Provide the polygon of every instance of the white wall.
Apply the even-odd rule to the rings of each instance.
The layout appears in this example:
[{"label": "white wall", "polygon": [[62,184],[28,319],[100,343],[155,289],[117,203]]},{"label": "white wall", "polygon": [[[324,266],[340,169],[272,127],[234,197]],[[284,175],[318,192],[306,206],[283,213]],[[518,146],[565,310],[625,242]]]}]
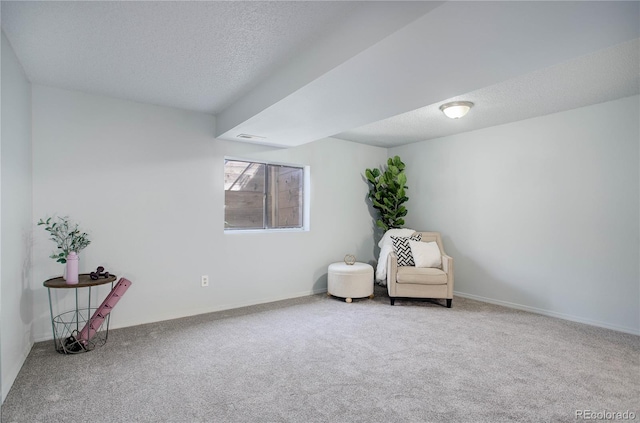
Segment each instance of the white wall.
[{"label": "white wall", "polygon": [[[52,213],[69,216],[91,233],[92,244],[81,254],[81,271],[89,272],[99,265],[116,274],[130,279],[134,283],[113,313],[112,327],[126,326],[303,295],[326,290],[326,268],[329,263],[340,260],[347,253],[355,253],[361,261],[373,260],[372,225],[366,201],[367,185],[361,178],[362,169],[383,163],[387,150],[333,139],[327,139],[287,150],[214,139],[214,118],[210,115],[147,105],[42,86],[33,85],[33,160],[34,220]],[[225,155],[252,158],[262,158],[311,166],[311,230],[307,232],[224,234],[224,211],[223,168]],[[36,340],[51,338],[46,290],[41,285],[43,280],[61,274],[63,268],[47,257],[54,246],[39,227],[34,234],[33,273],[36,318],[34,332]],[[55,292],[57,308],[70,306],[71,293]],[[210,275],[210,288],[200,288],[200,275]],[[103,288],[98,296],[107,295]]]},{"label": "white wall", "polygon": [[32,292],[30,288],[30,260],[32,216],[31,137],[31,86],[21,66],[3,32],[1,38],[1,144],[0,148],[1,198],[0,240],[1,260],[0,282],[1,300],[0,314],[1,318],[0,342],[2,402],[4,400],[32,345],[31,331],[32,313]]},{"label": "white wall", "polygon": [[490,128],[391,149],[390,155],[399,154],[407,164],[409,194],[407,226],[417,229],[442,231],[446,251],[454,257],[456,275],[455,290],[458,294],[632,333],[640,333],[639,213],[639,178],[640,108],[638,95],[628,98]]}]

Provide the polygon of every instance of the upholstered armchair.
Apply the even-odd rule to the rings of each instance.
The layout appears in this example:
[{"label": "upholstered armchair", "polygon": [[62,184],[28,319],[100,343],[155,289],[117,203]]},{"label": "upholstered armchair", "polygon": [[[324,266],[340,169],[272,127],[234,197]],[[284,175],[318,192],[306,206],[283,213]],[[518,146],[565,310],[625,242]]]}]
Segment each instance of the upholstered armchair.
[{"label": "upholstered armchair", "polygon": [[452,257],[445,254],[440,234],[436,232],[420,232],[422,236],[421,242],[436,242],[441,256],[441,267],[398,266],[398,256],[393,252],[389,254],[387,265],[387,287],[391,305],[394,305],[396,298],[425,298],[446,299],[446,306],[450,309],[452,303],[454,278]]}]

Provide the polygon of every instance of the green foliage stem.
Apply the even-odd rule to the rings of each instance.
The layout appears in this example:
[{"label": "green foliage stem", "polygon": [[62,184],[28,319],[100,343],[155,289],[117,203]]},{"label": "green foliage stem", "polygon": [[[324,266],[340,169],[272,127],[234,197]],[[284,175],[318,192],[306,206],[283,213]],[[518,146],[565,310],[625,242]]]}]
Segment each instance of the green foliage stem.
[{"label": "green foliage stem", "polygon": [[66,263],[66,258],[70,252],[75,252],[79,254],[80,251],[88,246],[91,242],[87,233],[80,231],[78,224],[71,223],[68,216],[62,217],[49,217],[45,219],[41,219],[37,224],[39,226],[44,226],[44,228],[50,235],[50,239],[55,242],[57,246],[57,250],[52,253],[49,257],[60,263]]},{"label": "green foliage stem", "polygon": [[409,199],[406,195],[407,185],[407,178],[404,172],[405,165],[397,154],[395,157],[388,159],[386,169],[382,170],[375,168],[365,170],[365,176],[370,186],[368,197],[372,202],[373,207],[379,212],[379,218],[376,222],[376,225],[384,230],[395,228],[401,228],[405,223],[404,219],[408,211],[403,204]]}]

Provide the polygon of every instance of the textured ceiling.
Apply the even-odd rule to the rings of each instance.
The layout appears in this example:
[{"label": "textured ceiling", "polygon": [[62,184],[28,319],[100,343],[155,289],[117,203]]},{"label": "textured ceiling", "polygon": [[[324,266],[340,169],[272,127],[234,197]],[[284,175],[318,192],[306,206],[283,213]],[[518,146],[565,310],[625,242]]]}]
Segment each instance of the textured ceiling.
[{"label": "textured ceiling", "polygon": [[[625,43],[511,79],[504,82],[441,101],[431,105],[335,135],[334,137],[367,144],[389,147],[401,145],[488,127],[639,94],[640,90],[640,38]],[[475,105],[465,117],[460,119],[448,119],[439,109],[440,105],[448,101],[471,101]]]},{"label": "textured ceiling", "polygon": [[[218,117],[218,138],[233,139],[241,132],[266,137],[265,142],[285,146],[292,146],[338,134],[452,98],[523,77],[530,74],[640,37],[640,2],[466,2],[452,1],[439,5],[360,53],[355,55],[257,113],[245,113],[244,118],[228,124],[225,111]],[[530,108],[524,103],[520,116],[547,114],[575,104],[584,105],[584,100],[599,102],[611,98],[607,89],[587,86],[588,96],[561,74],[557,82],[552,71],[547,82],[556,88],[559,95],[577,96],[577,101],[571,98],[553,98],[548,102],[542,101]],[[524,85],[512,85],[512,90],[485,94],[487,100],[504,100],[514,105],[528,102],[527,96],[537,97],[537,89],[525,81]],[[389,132],[378,134],[370,132],[357,138],[358,142],[388,145],[382,138]],[[487,115],[487,121],[497,124],[508,122],[511,113]],[[591,76],[588,63],[585,68],[573,67],[576,79]],[[403,131],[413,131],[412,126],[423,124],[424,120],[402,121]],[[448,127],[456,132],[473,129],[459,124]],[[431,134],[425,133],[417,138],[427,139]],[[563,81],[570,83],[566,90],[562,85]],[[596,93],[604,94],[604,98],[597,98]],[[605,83],[608,75],[601,74]]]},{"label": "textured ceiling", "polygon": [[[331,136],[368,144],[389,147],[477,129],[638,94],[640,63],[640,1],[543,2],[409,1],[80,1],[1,1],[1,26],[31,82],[136,101],[215,114],[217,138],[237,140],[238,133],[259,134],[267,145],[292,146]],[[446,120],[437,107],[447,100],[470,100],[477,104],[463,120]]]},{"label": "textured ceiling", "polygon": [[37,83],[150,103],[213,113],[218,113],[256,85],[285,62],[292,60],[300,50],[334,28],[335,24],[363,5],[356,2],[268,2],[200,1],[174,2],[170,1],[114,2],[20,2],[2,1],[2,27],[31,81]]}]

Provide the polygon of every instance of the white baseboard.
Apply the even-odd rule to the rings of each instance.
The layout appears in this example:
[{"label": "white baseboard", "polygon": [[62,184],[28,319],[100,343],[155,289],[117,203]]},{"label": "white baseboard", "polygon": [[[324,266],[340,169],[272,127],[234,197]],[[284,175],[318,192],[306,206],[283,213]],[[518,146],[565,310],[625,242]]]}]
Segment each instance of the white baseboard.
[{"label": "white baseboard", "polygon": [[461,297],[511,308],[530,312],[543,315],[562,319],[617,331],[636,335],[640,335],[640,330],[628,327],[615,325],[586,318],[534,307],[485,297],[456,291],[454,291],[454,295]]},{"label": "white baseboard", "polygon": [[[308,291],[304,291],[290,294],[264,298],[257,300],[247,301],[221,305],[203,309],[190,310],[169,315],[159,316],[155,316],[153,320],[149,320],[132,322],[122,325],[112,325],[109,329],[114,329],[152,323],[220,311],[228,310],[296,298],[327,292],[327,288],[321,288]],[[594,320],[571,315],[524,305],[480,296],[477,295],[454,291],[455,296],[466,298],[520,310],[590,325],[604,328],[635,335],[640,335],[640,331],[636,329],[622,326],[614,325]],[[34,341],[39,342],[52,340],[51,332],[35,337]],[[14,376],[18,374],[19,367]]]},{"label": "white baseboard", "polygon": [[[110,324],[109,330],[159,322],[215,312],[228,310],[268,303],[308,296],[326,292],[328,288],[320,288],[307,291],[303,291],[295,293],[263,298],[254,300],[227,304],[198,309],[191,309],[174,313],[157,316],[150,319],[128,322],[124,324]],[[34,335],[34,342],[50,341],[54,338],[50,330],[49,332]]]}]

